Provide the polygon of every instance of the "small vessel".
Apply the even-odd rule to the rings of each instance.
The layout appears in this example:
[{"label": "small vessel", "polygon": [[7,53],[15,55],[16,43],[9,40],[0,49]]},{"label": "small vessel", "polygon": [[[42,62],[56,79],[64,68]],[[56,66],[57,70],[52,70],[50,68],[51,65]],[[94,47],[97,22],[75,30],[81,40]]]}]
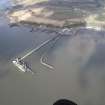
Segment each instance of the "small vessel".
[{"label": "small vessel", "polygon": [[94,26],[86,26],[87,29],[92,29],[97,31],[101,31],[102,29],[102,27]]},{"label": "small vessel", "polygon": [[71,35],[72,32],[70,28],[65,28],[60,31],[58,33],[64,36],[65,35],[66,36],[67,34],[67,36]]},{"label": "small vessel", "polygon": [[25,72],[31,72],[33,75],[34,73],[31,69],[27,64],[28,63],[26,63],[22,60],[20,59],[22,58],[17,58],[11,62],[15,65],[15,66],[19,68],[20,71]]}]

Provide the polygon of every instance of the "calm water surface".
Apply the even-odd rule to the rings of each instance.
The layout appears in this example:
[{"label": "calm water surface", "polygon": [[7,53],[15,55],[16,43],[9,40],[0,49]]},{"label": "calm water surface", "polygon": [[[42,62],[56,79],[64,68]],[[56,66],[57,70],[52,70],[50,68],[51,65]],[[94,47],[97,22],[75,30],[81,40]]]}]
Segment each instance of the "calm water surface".
[{"label": "calm water surface", "polygon": [[[21,27],[16,27],[10,28],[8,24],[8,21],[2,13],[1,12],[0,21],[0,105],[52,105],[52,103],[58,99],[63,98],[67,98],[73,100],[79,104],[77,105],[104,105],[105,103],[105,47],[105,32],[97,32],[93,30],[79,29],[78,30],[77,34],[73,36],[66,36],[61,38],[54,44],[56,42],[52,42],[43,48],[29,56],[25,59],[31,66],[33,70],[33,71],[37,73],[34,75],[29,74],[31,73],[25,73],[25,74],[18,71],[18,68],[14,67],[12,63],[11,62],[15,57],[24,55],[27,52],[31,49],[32,49],[46,40],[55,36],[55,34],[48,34],[44,32],[39,31],[35,32],[29,32],[31,28],[27,28],[20,26]],[[47,61],[46,62],[54,67],[54,71],[40,64],[40,59],[43,54],[44,53],[45,53],[45,57],[47,57]]]},{"label": "calm water surface", "polygon": [[[26,61],[30,62],[33,69],[33,70],[37,72],[35,81],[36,80],[38,82],[38,86],[39,86],[38,90],[40,94],[39,99],[43,99],[40,101],[42,102],[49,105],[55,100],[61,98],[66,98],[71,99],[78,103],[80,105],[104,105],[105,101],[105,97],[104,93],[105,89],[104,90],[105,84],[104,82],[105,76],[105,32],[97,32],[93,30],[81,29],[79,29],[77,33],[77,34],[72,37],[66,36],[59,39],[54,46],[47,47],[48,49],[45,48],[39,51],[38,54],[34,53],[25,59]],[[39,62],[43,50],[48,53],[45,54],[45,58],[47,58],[46,62],[54,67],[54,70],[49,69],[46,67],[42,66]]]},{"label": "calm water surface", "polygon": [[[37,74],[33,75],[32,76],[29,72],[25,74],[18,71],[18,68],[16,68],[12,65],[11,60],[20,55],[22,55],[29,50],[34,48],[41,43],[50,38],[54,36],[54,34],[49,34],[42,32],[29,32],[29,28],[20,27],[16,27],[10,28],[8,24],[8,21],[3,17],[4,16],[0,17],[0,50],[0,104],[3,105],[36,105],[34,104],[41,105],[52,105],[53,102],[60,98],[66,98],[71,99],[78,103],[80,105],[104,105],[105,101],[105,82],[104,84],[105,76],[105,32],[97,32],[93,30],[79,29],[76,35],[72,36],[71,37],[67,36],[61,38],[54,44],[56,42],[52,42],[37,52],[29,56],[25,59],[31,66],[33,70]],[[42,53],[46,53],[45,58],[47,55],[47,63],[54,66],[54,70],[52,70],[40,64],[40,57],[44,54]]]}]

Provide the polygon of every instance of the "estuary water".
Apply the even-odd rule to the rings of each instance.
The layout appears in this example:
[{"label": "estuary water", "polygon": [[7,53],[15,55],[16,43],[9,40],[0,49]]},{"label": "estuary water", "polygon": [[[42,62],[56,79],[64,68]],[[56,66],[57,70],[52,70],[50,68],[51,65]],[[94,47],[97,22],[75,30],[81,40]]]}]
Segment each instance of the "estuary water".
[{"label": "estuary water", "polygon": [[[36,52],[32,53],[32,54],[23,60],[27,61],[31,65],[32,69],[35,74],[33,75],[30,73],[25,73],[19,72],[18,68],[17,68],[12,64],[12,60],[17,57],[21,57],[22,56],[42,43],[47,40],[52,38],[57,35],[54,33],[50,33],[39,30],[33,31],[35,32],[30,32],[31,28],[29,26],[27,27],[20,26],[11,28],[8,24],[9,24],[8,20],[2,12],[0,14],[0,105],[52,105],[57,100],[61,98],[66,98],[75,101],[79,105],[104,105],[105,103],[105,47],[105,31],[101,31],[89,30],[84,28],[72,29],[75,32],[68,36],[63,36],[59,39],[57,41],[53,41],[40,49]],[[46,63],[54,67],[54,69],[51,69],[41,64],[40,59],[42,56],[46,59]]]}]

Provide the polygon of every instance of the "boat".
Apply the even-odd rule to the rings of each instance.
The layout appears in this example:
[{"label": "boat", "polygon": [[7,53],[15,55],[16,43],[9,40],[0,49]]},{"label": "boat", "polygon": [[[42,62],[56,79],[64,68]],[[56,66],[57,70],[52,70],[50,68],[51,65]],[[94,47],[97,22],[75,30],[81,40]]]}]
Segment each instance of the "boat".
[{"label": "boat", "polygon": [[31,68],[26,64],[28,63],[26,63],[22,60],[20,59],[22,58],[17,58],[11,62],[14,64],[17,68],[18,66],[19,71],[24,72],[31,72],[33,75],[34,73]]},{"label": "boat", "polygon": [[86,26],[87,29],[92,29],[97,31],[101,31],[102,29],[102,27],[94,26]]}]

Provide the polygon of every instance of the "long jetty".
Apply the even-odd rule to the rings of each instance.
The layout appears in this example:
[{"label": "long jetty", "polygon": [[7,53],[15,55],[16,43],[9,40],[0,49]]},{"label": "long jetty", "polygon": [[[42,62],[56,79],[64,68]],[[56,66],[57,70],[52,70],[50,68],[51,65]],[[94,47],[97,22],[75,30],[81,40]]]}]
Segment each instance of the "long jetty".
[{"label": "long jetty", "polygon": [[19,60],[22,60],[29,56],[30,55],[34,52],[38,51],[38,50],[50,42],[54,40],[58,37],[62,35],[58,33],[58,35],[57,35],[51,39],[49,39],[41,44],[31,51],[24,56],[20,58],[22,59]]}]

